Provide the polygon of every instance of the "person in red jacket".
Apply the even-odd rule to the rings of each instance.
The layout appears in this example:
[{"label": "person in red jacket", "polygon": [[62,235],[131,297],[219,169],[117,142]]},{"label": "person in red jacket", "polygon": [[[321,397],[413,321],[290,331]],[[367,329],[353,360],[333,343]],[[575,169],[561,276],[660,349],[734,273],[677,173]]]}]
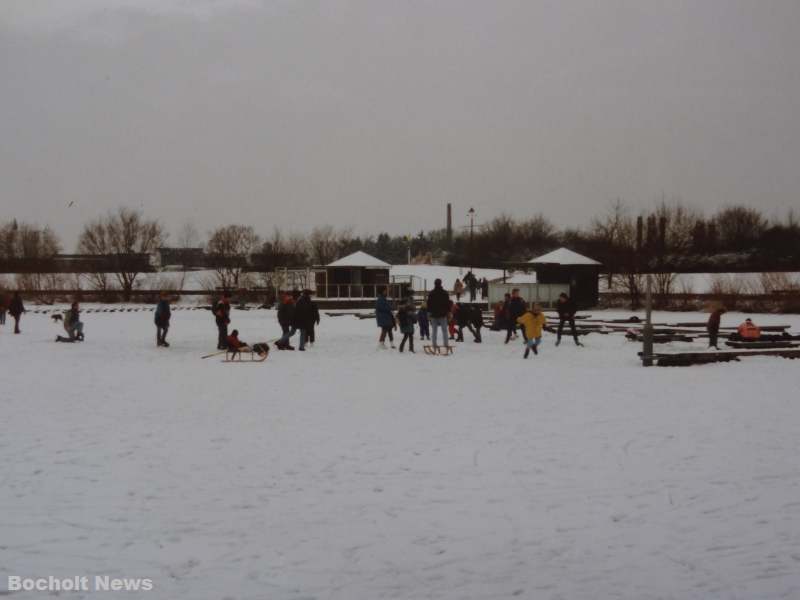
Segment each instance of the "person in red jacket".
[{"label": "person in red jacket", "polygon": [[742,340],[749,341],[757,341],[761,336],[761,331],[759,327],[753,323],[752,319],[747,318],[744,323],[740,324],[737,329]]},{"label": "person in red jacket", "polygon": [[226,337],[227,343],[227,349],[234,355],[240,352],[242,348],[248,347],[247,343],[239,339],[239,333],[237,329],[235,329]]}]

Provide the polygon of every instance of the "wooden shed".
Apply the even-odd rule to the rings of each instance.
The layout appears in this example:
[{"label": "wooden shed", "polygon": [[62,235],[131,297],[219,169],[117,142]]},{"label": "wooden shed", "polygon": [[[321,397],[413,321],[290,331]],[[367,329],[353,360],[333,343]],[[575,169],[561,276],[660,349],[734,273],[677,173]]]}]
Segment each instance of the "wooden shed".
[{"label": "wooden shed", "polygon": [[404,290],[400,289],[408,284],[391,284],[390,279],[390,271],[391,265],[362,251],[357,251],[325,266],[316,272],[316,295],[320,298],[353,299],[374,299],[381,288],[387,288],[389,298],[401,298]]},{"label": "wooden shed", "polygon": [[537,274],[537,282],[541,284],[569,284],[569,295],[579,308],[589,308],[597,305],[599,300],[599,280],[601,263],[563,247],[541,256],[528,261]]}]

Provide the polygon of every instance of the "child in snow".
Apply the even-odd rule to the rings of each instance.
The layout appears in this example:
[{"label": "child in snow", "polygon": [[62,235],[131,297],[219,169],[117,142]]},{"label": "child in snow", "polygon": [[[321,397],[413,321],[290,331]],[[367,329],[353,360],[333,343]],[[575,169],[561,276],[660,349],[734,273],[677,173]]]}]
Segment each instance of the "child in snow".
[{"label": "child in snow", "polygon": [[403,353],[406,340],[409,344],[409,352],[414,353],[413,339],[414,333],[414,324],[417,320],[412,301],[410,301],[399,308],[397,315],[397,319],[400,330],[403,335],[399,348],[399,352]]},{"label": "child in snow", "polygon": [[533,350],[534,354],[538,356],[538,347],[541,342],[542,331],[546,323],[546,319],[538,304],[533,304],[532,308],[516,319],[516,324],[523,326],[526,340],[524,358],[527,359],[531,350]]},{"label": "child in snow", "polygon": [[63,322],[64,329],[69,337],[57,336],[56,342],[67,342],[71,343],[77,341],[84,341],[83,324],[80,320],[79,302],[73,302],[70,309],[64,313]]},{"label": "child in snow", "polygon": [[397,328],[396,322],[389,302],[386,296],[386,288],[380,288],[375,307],[376,321],[377,325],[381,330],[379,341],[379,348],[386,349],[385,341],[388,336],[390,347],[394,350],[393,335],[392,330]]},{"label": "child in snow", "polygon": [[420,340],[430,339],[430,332],[428,315],[427,308],[426,304],[423,303],[417,313],[417,321],[419,326]]},{"label": "child in snow", "polygon": [[761,328],[754,324],[751,318],[747,318],[744,323],[740,324],[737,329],[738,333],[742,340],[747,341],[757,341],[761,336]]}]

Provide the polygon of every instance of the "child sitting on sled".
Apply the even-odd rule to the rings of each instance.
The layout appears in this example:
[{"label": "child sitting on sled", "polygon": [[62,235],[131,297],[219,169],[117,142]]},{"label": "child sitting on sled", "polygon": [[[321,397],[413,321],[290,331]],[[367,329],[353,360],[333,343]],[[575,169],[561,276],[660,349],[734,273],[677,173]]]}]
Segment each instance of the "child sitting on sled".
[{"label": "child sitting on sled", "polygon": [[264,357],[269,351],[269,346],[265,342],[254,344],[252,347],[244,341],[239,339],[239,332],[235,328],[227,338],[228,351],[233,359],[239,354],[244,351],[251,351],[260,357]]}]

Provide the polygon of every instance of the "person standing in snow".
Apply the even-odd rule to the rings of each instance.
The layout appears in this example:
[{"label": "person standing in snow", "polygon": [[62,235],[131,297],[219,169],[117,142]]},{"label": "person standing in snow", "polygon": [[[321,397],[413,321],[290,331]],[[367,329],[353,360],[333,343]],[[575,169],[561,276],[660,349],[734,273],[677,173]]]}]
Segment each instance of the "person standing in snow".
[{"label": "person standing in snow", "polygon": [[[516,332],[518,325],[518,318],[522,316],[525,311],[525,301],[519,295],[519,289],[514,288],[505,308],[505,315],[508,320],[507,323],[507,336],[505,342],[507,345],[512,337],[512,335],[516,336]],[[523,327],[523,333],[525,336],[525,330]]]},{"label": "person standing in snow", "polygon": [[400,331],[403,335],[399,348],[399,352],[403,353],[405,344],[408,341],[410,353],[415,353],[413,341],[414,335],[414,324],[417,320],[412,300],[409,300],[399,308],[397,315],[397,320]]},{"label": "person standing in snow", "polygon": [[707,323],[707,329],[709,337],[709,348],[713,348],[719,351],[718,343],[718,339],[721,317],[726,311],[723,306],[719,306],[712,311]]},{"label": "person standing in snow", "polygon": [[475,302],[479,283],[477,279],[471,270],[465,276],[463,281],[469,293],[470,298],[470,302]]},{"label": "person standing in snow", "polygon": [[278,321],[282,330],[282,336],[276,343],[276,347],[280,350],[295,350],[289,343],[296,331],[294,325],[295,301],[292,295],[286,293],[283,297],[280,305],[278,309]]},{"label": "person standing in snow", "polygon": [[457,278],[455,281],[453,291],[457,301],[460,301],[460,297],[464,290],[464,284]]},{"label": "person standing in snow", "polygon": [[320,314],[318,306],[316,302],[315,303],[312,298],[311,302],[312,314],[312,319],[308,327],[308,340],[311,346],[313,346],[315,342],[315,330],[316,326],[320,324]]},{"label": "person standing in snow", "polygon": [[309,335],[309,330],[313,328],[314,322],[314,312],[309,290],[305,289],[302,294],[295,304],[292,322],[292,328],[300,332],[300,341],[298,351],[305,351],[305,345]]},{"label": "person standing in snow", "polygon": [[438,349],[437,340],[437,331],[441,329],[443,337],[444,347],[449,348],[448,324],[450,305],[451,304],[448,293],[443,289],[441,279],[436,279],[434,283],[434,288],[429,294],[427,300],[427,305],[432,331],[432,344],[434,349]]},{"label": "person standing in snow", "polygon": [[386,289],[381,287],[375,306],[376,322],[381,331],[379,339],[379,347],[385,348],[385,341],[388,336],[391,348],[395,348],[393,341],[393,335],[392,330],[397,326],[392,312],[390,304],[386,296]]},{"label": "person standing in snow", "polygon": [[220,300],[214,305],[212,310],[215,318],[215,322],[218,330],[218,350],[223,350],[227,349],[228,327],[230,323],[230,296],[226,291]]},{"label": "person standing in snow", "polygon": [[6,315],[8,308],[8,298],[6,294],[0,289],[0,325],[4,325],[6,321]]},{"label": "person standing in snow", "polygon": [[155,310],[154,320],[157,330],[157,347],[170,347],[166,340],[166,336],[169,329],[171,316],[171,310],[169,300],[166,293],[162,291],[160,294],[160,299]]},{"label": "person standing in snow", "polygon": [[481,282],[481,298],[482,300],[487,298],[489,294],[488,289],[489,291],[489,283],[487,279],[483,278]]},{"label": "person standing in snow", "polygon": [[574,303],[567,294],[562,292],[559,296],[556,307],[559,318],[559,324],[557,334],[556,346],[560,345],[564,324],[569,323],[574,341],[577,346],[583,345],[579,340],[575,326],[575,318],[576,308]]},{"label": "person standing in snow", "polygon": [[538,356],[538,347],[541,342],[542,332],[546,323],[546,319],[538,304],[534,304],[531,309],[527,311],[515,321],[524,328],[526,341],[525,344],[526,348],[524,354],[524,358],[527,359],[531,350]]},{"label": "person standing in snow", "polygon": [[21,315],[26,311],[21,297],[18,290],[14,294],[9,306],[9,313],[15,321],[14,328],[14,334],[20,334],[21,332],[19,326]]},{"label": "person standing in snow", "polygon": [[417,321],[419,326],[420,338],[421,340],[430,339],[430,331],[429,324],[427,307],[425,303],[423,303],[417,313]]}]

